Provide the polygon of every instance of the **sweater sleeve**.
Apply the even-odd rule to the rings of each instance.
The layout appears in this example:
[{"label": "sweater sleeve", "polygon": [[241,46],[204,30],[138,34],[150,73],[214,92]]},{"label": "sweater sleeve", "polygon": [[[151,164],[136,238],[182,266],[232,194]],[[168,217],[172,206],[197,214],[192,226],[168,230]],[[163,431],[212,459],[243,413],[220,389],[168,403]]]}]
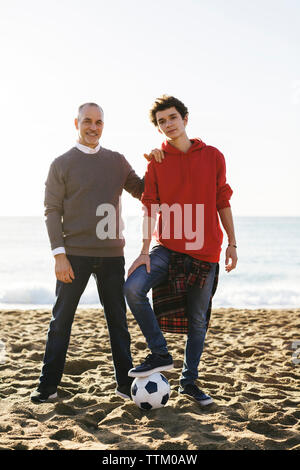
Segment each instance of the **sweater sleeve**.
[{"label": "sweater sleeve", "polygon": [[50,167],[47,179],[45,183],[45,196],[44,201],[45,213],[45,220],[48,232],[51,248],[53,250],[59,247],[64,247],[63,229],[62,225],[63,207],[63,202],[65,194],[65,186],[62,174],[56,167],[56,163],[54,160]]},{"label": "sweater sleeve", "polygon": [[232,189],[226,181],[226,166],[225,159],[222,153],[218,152],[217,157],[217,178],[216,201],[216,206],[218,211],[227,207],[230,207],[230,203],[229,201],[233,193]]},{"label": "sweater sleeve", "polygon": [[122,154],[122,159],[126,178],[124,186],[124,189],[128,192],[134,197],[138,199],[141,199],[142,194],[144,190],[144,178],[145,177],[141,178],[137,175],[123,155]]}]

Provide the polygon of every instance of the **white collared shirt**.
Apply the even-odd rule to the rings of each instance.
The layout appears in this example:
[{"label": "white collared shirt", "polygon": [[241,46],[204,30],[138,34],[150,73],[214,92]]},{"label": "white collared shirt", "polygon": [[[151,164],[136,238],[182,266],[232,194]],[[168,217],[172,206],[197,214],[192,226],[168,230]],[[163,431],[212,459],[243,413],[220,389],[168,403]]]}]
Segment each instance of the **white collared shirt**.
[{"label": "white collared shirt", "polygon": [[[101,147],[99,142],[95,148],[91,148],[82,144],[81,144],[77,141],[75,145],[77,149],[86,154],[96,154],[100,149]],[[63,247],[59,247],[51,251],[53,255],[53,256],[64,253],[66,253],[65,248]]]},{"label": "white collared shirt", "polygon": [[94,148],[89,147],[82,144],[80,144],[77,140],[75,147],[76,145],[76,148],[86,154],[93,154],[97,153],[100,149],[101,148],[100,143]]}]

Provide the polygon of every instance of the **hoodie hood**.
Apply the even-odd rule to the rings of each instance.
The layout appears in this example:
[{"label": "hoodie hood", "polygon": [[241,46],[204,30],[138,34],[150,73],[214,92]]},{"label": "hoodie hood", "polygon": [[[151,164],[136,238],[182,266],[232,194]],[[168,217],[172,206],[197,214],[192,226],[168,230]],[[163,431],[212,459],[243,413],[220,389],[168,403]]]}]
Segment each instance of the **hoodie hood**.
[{"label": "hoodie hood", "polygon": [[[189,139],[193,143],[192,144],[187,153],[201,150],[204,147],[206,147],[206,144],[199,138]],[[162,145],[162,150],[168,153],[177,154],[183,153],[181,151],[169,143],[169,141],[165,141]]]}]

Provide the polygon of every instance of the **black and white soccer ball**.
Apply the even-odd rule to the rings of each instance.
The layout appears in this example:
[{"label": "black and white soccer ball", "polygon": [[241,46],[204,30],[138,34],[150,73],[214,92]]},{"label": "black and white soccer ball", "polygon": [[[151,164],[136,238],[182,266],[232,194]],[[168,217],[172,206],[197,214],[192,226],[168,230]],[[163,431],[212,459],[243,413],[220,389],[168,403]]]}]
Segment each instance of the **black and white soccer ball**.
[{"label": "black and white soccer ball", "polygon": [[158,372],[150,375],[151,376],[135,378],[132,384],[131,388],[131,392],[132,398],[136,405],[142,409],[147,410],[159,408],[165,406],[169,399],[170,393],[170,386],[168,381],[164,375]]}]

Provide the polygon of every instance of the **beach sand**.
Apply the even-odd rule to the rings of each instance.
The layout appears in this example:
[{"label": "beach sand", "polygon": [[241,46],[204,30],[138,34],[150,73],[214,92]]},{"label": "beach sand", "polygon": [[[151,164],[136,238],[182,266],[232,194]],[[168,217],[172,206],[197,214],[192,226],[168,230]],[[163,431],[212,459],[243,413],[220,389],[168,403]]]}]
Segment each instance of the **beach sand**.
[{"label": "beach sand", "polygon": [[[143,412],[131,401],[116,396],[110,346],[103,311],[94,309],[78,309],[73,326],[65,370],[58,392],[60,397],[56,402],[37,405],[30,402],[30,394],[37,386],[43,358],[46,336],[51,314],[50,310],[0,311],[0,338],[7,348],[0,368],[0,449],[16,449],[41,450],[45,449],[150,450],[249,450],[260,449],[277,450],[300,449],[300,365],[294,356],[293,342],[300,341],[300,310],[276,310],[216,309],[213,313],[200,366],[198,385],[213,397],[215,403],[203,408],[187,397],[179,396],[177,390],[184,352],[185,336],[166,334],[169,348],[175,361],[175,369],[164,373],[171,385],[171,396],[165,408]],[[128,312],[129,329],[132,339],[132,353],[135,365],[139,364],[149,352],[144,339],[130,312]]]}]

